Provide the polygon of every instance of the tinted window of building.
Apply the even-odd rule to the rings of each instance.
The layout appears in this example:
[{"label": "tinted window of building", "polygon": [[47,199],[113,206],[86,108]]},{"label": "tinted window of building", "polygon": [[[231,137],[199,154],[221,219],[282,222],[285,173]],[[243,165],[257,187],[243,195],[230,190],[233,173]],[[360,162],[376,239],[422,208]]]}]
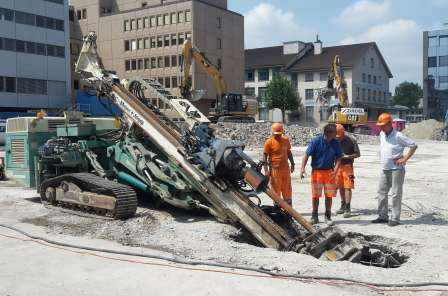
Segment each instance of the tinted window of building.
[{"label": "tinted window of building", "polygon": [[254,81],[254,70],[246,70],[245,73],[245,80],[248,81]]},{"label": "tinted window of building", "polygon": [[440,67],[447,66],[448,66],[448,55],[444,56],[440,56],[439,59],[439,65]]},{"label": "tinted window of building", "polygon": [[258,80],[261,81],[268,81],[269,79],[269,69],[261,69],[259,70],[258,71]]},{"label": "tinted window of building", "polygon": [[314,76],[312,72],[307,72],[309,73],[305,73],[305,81],[308,82],[314,81]]},{"label": "tinted window of building", "polygon": [[320,75],[320,81],[327,81],[328,77],[328,73],[326,72],[321,72]]},{"label": "tinted window of building", "polygon": [[254,96],[255,96],[255,88],[253,87],[247,87],[249,88],[245,88],[245,95]]},{"label": "tinted window of building", "polygon": [[306,89],[305,92],[305,100],[314,100],[314,89]]},{"label": "tinted window of building", "polygon": [[6,92],[15,93],[16,91],[16,79],[13,77],[5,77],[5,90]]},{"label": "tinted window of building", "polygon": [[428,57],[428,67],[437,67],[437,57]]}]

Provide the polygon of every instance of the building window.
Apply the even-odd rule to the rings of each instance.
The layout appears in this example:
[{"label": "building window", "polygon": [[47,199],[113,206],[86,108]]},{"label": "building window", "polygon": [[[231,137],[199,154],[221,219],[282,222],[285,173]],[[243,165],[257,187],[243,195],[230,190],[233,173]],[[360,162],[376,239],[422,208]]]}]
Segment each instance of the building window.
[{"label": "building window", "polygon": [[171,77],[165,77],[165,88],[171,88]]},{"label": "building window", "polygon": [[157,26],[163,26],[163,15],[158,15],[157,18]]},{"label": "building window", "polygon": [[125,51],[129,51],[130,49],[130,41],[129,40],[125,40],[124,43],[124,49]]},{"label": "building window", "polygon": [[448,76],[439,76],[439,83],[448,83]]},{"label": "building window", "polygon": [[320,75],[320,81],[327,81],[328,79],[328,73],[326,72],[321,72]]},{"label": "building window", "polygon": [[223,59],[219,58],[217,60],[217,69],[220,70],[222,69],[222,60]]},{"label": "building window", "polygon": [[294,89],[297,90],[298,86],[298,73],[292,73],[291,76],[291,83]]},{"label": "building window", "polygon": [[186,39],[189,39],[191,42],[192,38],[191,32],[186,32]]},{"label": "building window", "polygon": [[246,88],[245,89],[245,95],[251,96],[255,96],[255,88],[253,87],[248,87]]},{"label": "building window", "polygon": [[310,82],[314,81],[314,76],[312,72],[307,72],[309,73],[305,73],[305,82]]},{"label": "building window", "polygon": [[148,38],[144,38],[144,49],[149,49],[150,47],[150,39]]},{"label": "building window", "polygon": [[172,34],[171,37],[171,44],[172,46],[176,46],[177,44],[177,34]]},{"label": "building window", "polygon": [[362,63],[364,67],[366,64],[366,57],[364,56],[362,59]]},{"label": "building window", "polygon": [[314,100],[314,89],[306,89],[305,92],[305,100]]},{"label": "building window", "polygon": [[185,20],[186,22],[190,22],[191,20],[191,14],[190,10],[187,10],[185,13]]},{"label": "building window", "polygon": [[131,26],[130,30],[133,31],[131,30],[136,30],[136,20],[135,19],[131,19],[130,24],[130,28]]},{"label": "building window", "polygon": [[5,91],[11,93],[16,93],[16,79],[13,77],[5,77]]},{"label": "building window", "polygon": [[150,27],[156,27],[157,24],[157,20],[155,16],[151,16],[150,19]]},{"label": "building window", "polygon": [[41,43],[37,43],[36,46],[36,54],[41,55],[46,55],[46,45]]},{"label": "building window", "polygon": [[428,43],[429,47],[434,47],[439,46],[439,42],[438,37],[429,37],[428,39]]},{"label": "building window", "polygon": [[153,69],[157,68],[157,61],[155,57],[152,57],[151,60],[151,68]]},{"label": "building window", "polygon": [[367,92],[368,94],[368,95],[367,98],[368,96],[368,101],[371,101],[371,91],[369,88]]},{"label": "building window", "polygon": [[142,70],[144,67],[144,63],[143,59],[138,59],[137,64],[137,66],[138,70]]},{"label": "building window", "polygon": [[164,59],[164,63],[165,67],[170,67],[170,58],[171,60],[170,56],[165,56]]},{"label": "building window", "polygon": [[439,66],[441,67],[448,66],[448,55],[444,56],[440,56],[439,59]]},{"label": "building window", "polygon": [[25,52],[25,42],[20,40],[16,40],[16,51],[19,52]]},{"label": "building window", "polygon": [[22,78],[17,78],[17,91],[18,93],[29,94],[39,94],[46,95],[47,93],[47,81],[45,80],[36,79]]},{"label": "building window", "polygon": [[440,36],[440,40],[439,40],[441,48],[443,45],[443,47],[448,46],[448,36]]},{"label": "building window", "polygon": [[170,23],[170,14],[164,14],[164,25],[169,25]]},{"label": "building window", "polygon": [[377,82],[377,78],[374,74],[373,79],[373,84],[375,84],[376,86]]},{"label": "building window", "polygon": [[138,48],[136,49],[142,50],[140,49],[144,49],[144,39],[138,39]]},{"label": "building window", "polygon": [[269,79],[269,69],[259,69],[258,72],[258,81],[268,81]]},{"label": "building window", "polygon": [[361,99],[360,98],[360,89],[361,88],[357,87],[357,100]]},{"label": "building window", "polygon": [[176,24],[177,22],[177,13],[173,12],[175,13],[171,13],[171,24]]},{"label": "building window", "polygon": [[137,26],[137,30],[143,29],[142,28],[143,26],[143,22],[141,18],[138,18],[136,22]]},{"label": "building window", "polygon": [[184,12],[178,12],[178,23],[183,23],[184,21]]},{"label": "building window", "polygon": [[258,90],[258,96],[263,99],[267,98],[266,97],[267,92],[267,88],[265,87],[259,87]]},{"label": "building window", "polygon": [[164,45],[165,47],[169,47],[170,45],[170,35],[165,35],[164,38]]},{"label": "building window", "polygon": [[130,21],[128,20],[124,20],[124,25],[123,23],[124,31],[130,31]]},{"label": "building window", "polygon": [[131,47],[131,51],[133,51],[137,50],[137,40],[133,39],[135,40],[130,40]]},{"label": "building window", "polygon": [[364,72],[362,75],[362,82],[365,83],[366,81],[366,75]]},{"label": "building window", "polygon": [[366,98],[366,91],[363,87],[362,92],[362,100],[365,100]]},{"label": "building window", "polygon": [[87,9],[82,9],[82,19],[87,19]]},{"label": "building window", "polygon": [[171,58],[171,65],[172,67],[176,67],[177,65],[177,55],[172,55]]},{"label": "building window", "polygon": [[178,87],[178,84],[177,77],[173,77],[171,78],[172,80],[172,87],[174,88]]},{"label": "building window", "polygon": [[217,38],[217,49],[222,49],[222,39],[221,38]]},{"label": "building window", "polygon": [[36,18],[35,15],[22,12],[18,11],[15,12],[15,17],[16,23],[35,26],[36,22]]},{"label": "building window", "polygon": [[162,68],[164,67],[163,62],[163,57],[158,57],[157,60],[157,66],[158,68]]},{"label": "building window", "polygon": [[183,33],[179,33],[178,38],[178,44],[181,45],[184,43],[185,39],[185,34]]},{"label": "building window", "polygon": [[159,84],[163,85],[164,84],[164,80],[163,77],[159,77],[158,80]]},{"label": "building window", "polygon": [[143,28],[149,28],[150,26],[150,24],[149,17],[144,17],[143,20]]},{"label": "building window", "polygon": [[306,121],[310,122],[313,121],[314,117],[314,107],[312,106],[307,106],[305,109],[306,114],[305,112]]},{"label": "building window", "polygon": [[131,65],[130,68],[132,70],[136,70],[137,68],[137,64],[136,60],[131,60],[130,65]]},{"label": "building window", "polygon": [[375,63],[374,58],[371,58],[370,61],[370,68],[372,68],[373,70]]},{"label": "building window", "polygon": [[145,58],[144,61],[144,67],[145,71],[146,69],[150,69],[150,60],[149,58]]},{"label": "building window", "polygon": [[163,47],[163,36],[157,36],[157,46],[158,48]]},{"label": "building window", "polygon": [[[74,22],[75,16],[75,12],[71,7],[69,10],[69,20],[72,22]],[[0,18],[1,20],[1,16],[0,14]]]},{"label": "building window", "polygon": [[151,48],[155,48],[156,46],[156,37],[150,37],[150,46]]},{"label": "building window", "polygon": [[368,83],[371,84],[371,76],[369,73],[368,78]]},{"label": "building window", "polygon": [[254,70],[246,70],[245,73],[245,81],[249,82],[253,82],[254,80],[255,75],[254,74]]},{"label": "building window", "polygon": [[222,18],[221,17],[217,17],[217,28],[222,28]]}]

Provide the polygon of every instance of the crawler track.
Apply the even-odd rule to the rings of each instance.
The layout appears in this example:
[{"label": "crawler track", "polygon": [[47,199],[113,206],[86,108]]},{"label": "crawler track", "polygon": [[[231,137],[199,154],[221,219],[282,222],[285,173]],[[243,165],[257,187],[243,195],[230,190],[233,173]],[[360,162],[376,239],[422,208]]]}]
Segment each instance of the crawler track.
[{"label": "crawler track", "polygon": [[[137,207],[137,197],[135,191],[130,187],[116,182],[110,181],[89,173],[75,173],[71,174],[66,174],[43,181],[39,188],[39,192],[43,201],[50,202],[54,205],[56,205],[86,212],[94,212],[97,214],[113,217],[115,219],[125,219],[131,217],[135,214]],[[89,204],[88,202],[83,204],[75,203],[71,203],[66,201],[62,202],[55,200],[49,201],[46,193],[48,188],[59,188],[63,182],[68,182],[76,185],[84,192],[89,192],[102,195],[106,195],[115,198],[115,208],[112,210],[103,208],[97,204]]]}]

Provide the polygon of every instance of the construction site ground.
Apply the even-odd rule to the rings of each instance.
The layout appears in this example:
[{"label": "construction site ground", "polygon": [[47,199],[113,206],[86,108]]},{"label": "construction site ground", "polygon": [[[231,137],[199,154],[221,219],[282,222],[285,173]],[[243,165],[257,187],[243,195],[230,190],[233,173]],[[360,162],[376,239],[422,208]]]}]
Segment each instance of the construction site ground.
[{"label": "construction site ground", "polygon": [[[376,194],[380,167],[377,145],[361,145],[362,157],[356,163],[356,186],[352,205],[354,217],[347,219],[335,215],[336,224],[344,230],[364,234],[375,243],[386,245],[407,257],[407,262],[397,269],[387,269],[344,262],[326,262],[309,256],[258,247],[246,233],[230,225],[223,224],[204,214],[189,213],[166,207],[157,209],[150,203],[141,204],[136,217],[125,221],[112,221],[76,215],[57,209],[48,209],[41,204],[35,191],[18,187],[12,180],[0,183],[0,223],[11,225],[40,236],[65,242],[88,246],[169,256],[174,255],[183,259],[200,260],[258,267],[273,271],[303,275],[346,277],[352,279],[382,283],[448,282],[448,246],[447,242],[448,224],[448,142],[419,142],[418,152],[407,167],[402,220],[402,225],[393,228],[369,223],[376,217]],[[180,265],[156,260],[83,251],[43,244],[28,240],[23,235],[0,227],[0,295],[237,295],[448,295],[448,292],[380,292],[367,287],[334,282],[302,281],[269,278],[253,272],[198,266]],[[309,219],[311,205],[309,179],[300,181],[296,171],[293,175],[294,207]],[[305,147],[298,147],[293,150],[298,170]],[[249,153],[258,160],[260,150]],[[337,197],[333,212],[340,205]],[[256,276],[244,276],[233,273],[251,274]],[[271,203],[264,196],[263,203]]]}]

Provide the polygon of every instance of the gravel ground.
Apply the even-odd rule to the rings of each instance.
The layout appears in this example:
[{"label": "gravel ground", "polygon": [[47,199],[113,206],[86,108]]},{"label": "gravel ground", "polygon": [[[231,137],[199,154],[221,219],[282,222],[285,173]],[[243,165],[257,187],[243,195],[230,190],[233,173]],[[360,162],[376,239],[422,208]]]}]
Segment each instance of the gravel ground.
[{"label": "gravel ground", "polygon": [[[376,242],[385,245],[409,257],[408,261],[398,269],[385,269],[346,262],[324,262],[309,256],[259,247],[253,244],[244,232],[230,225],[219,223],[205,215],[196,215],[166,207],[156,209],[149,206],[139,207],[137,217],[124,221],[105,221],[100,219],[83,217],[63,212],[57,209],[47,209],[41,205],[33,190],[13,187],[0,187],[0,222],[25,226],[29,224],[44,230],[48,236],[58,235],[115,241],[129,247],[137,247],[172,253],[185,258],[247,265],[286,272],[308,275],[340,276],[361,280],[387,283],[400,282],[448,281],[448,267],[445,263],[448,259],[447,229],[448,223],[448,203],[446,199],[448,172],[448,143],[432,142],[419,142],[419,148],[415,157],[408,165],[404,197],[403,216],[403,225],[393,228],[383,225],[370,224],[371,219],[375,218],[376,194],[379,171],[378,150],[377,145],[361,145],[362,158],[356,163],[357,187],[354,194],[353,209],[354,215],[351,219],[335,218],[336,222],[343,230],[368,235]],[[293,175],[294,207],[308,218],[310,209],[310,185],[308,179],[299,181],[297,171]],[[298,164],[305,148],[294,148],[294,155]],[[261,156],[261,149],[248,152],[251,156],[257,159]],[[371,295],[366,290],[358,295]],[[334,209],[340,204],[337,199]],[[264,197],[262,202],[269,203]]]}]

